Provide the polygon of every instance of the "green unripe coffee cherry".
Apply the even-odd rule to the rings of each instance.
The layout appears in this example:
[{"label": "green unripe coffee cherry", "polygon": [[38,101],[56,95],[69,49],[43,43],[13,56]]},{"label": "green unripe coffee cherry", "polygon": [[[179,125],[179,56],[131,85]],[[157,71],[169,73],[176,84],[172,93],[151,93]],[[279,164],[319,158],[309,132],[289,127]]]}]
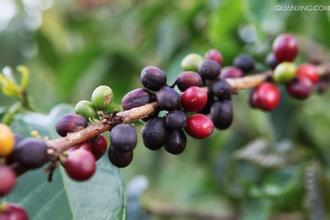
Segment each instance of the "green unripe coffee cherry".
[{"label": "green unripe coffee cherry", "polygon": [[191,53],[184,57],[181,63],[181,66],[184,71],[191,71],[198,72],[199,68],[203,62],[204,61],[203,57],[197,54],[193,53]]},{"label": "green unripe coffee cherry", "polygon": [[293,63],[288,62],[285,62],[281,63],[276,67],[274,71],[273,78],[276,83],[287,83],[291,81],[296,75],[296,65]]},{"label": "green unripe coffee cherry", "polygon": [[92,105],[97,109],[101,110],[108,109],[110,106],[112,102],[113,94],[112,90],[110,87],[103,85],[102,85],[98,87],[93,91],[91,99]]},{"label": "green unripe coffee cherry", "polygon": [[84,100],[82,100],[77,103],[75,107],[75,113],[83,116],[88,119],[91,118],[95,118],[96,116],[96,111],[95,111],[91,102]]}]

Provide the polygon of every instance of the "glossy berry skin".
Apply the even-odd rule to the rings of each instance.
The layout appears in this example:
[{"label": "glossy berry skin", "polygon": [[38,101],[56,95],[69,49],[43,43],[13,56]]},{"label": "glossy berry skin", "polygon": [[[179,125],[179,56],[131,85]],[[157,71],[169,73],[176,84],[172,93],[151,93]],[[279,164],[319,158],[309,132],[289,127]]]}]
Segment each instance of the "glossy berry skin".
[{"label": "glossy berry skin", "polygon": [[203,81],[201,77],[198,73],[189,71],[188,72],[184,72],[180,73],[176,81],[177,86],[179,89],[179,90],[183,92],[184,91],[190,87],[195,86],[201,87],[203,85]]},{"label": "glossy berry skin", "polygon": [[266,64],[272,69],[275,69],[278,64],[279,64],[274,54],[275,53],[272,53],[268,54],[265,60]]},{"label": "glossy berry skin", "polygon": [[11,164],[15,162],[15,156],[17,149],[18,143],[25,139],[25,138],[19,135],[15,134],[14,133],[15,140],[14,149],[11,153],[11,154],[6,157],[5,160],[5,164]]},{"label": "glossy berry skin", "polygon": [[275,85],[271,83],[265,82],[260,85],[253,90],[251,95],[251,99],[250,101],[252,106],[255,107],[259,108],[265,111],[272,111],[279,105],[281,96],[279,88]]},{"label": "glossy berry skin", "polygon": [[204,59],[203,58],[203,57],[198,54],[194,53],[191,53],[184,57],[181,63],[181,66],[184,71],[191,71],[198,72],[199,69]]},{"label": "glossy berry skin", "polygon": [[232,94],[233,89],[232,88],[229,83],[225,80],[217,80],[216,82],[212,84],[211,89],[212,92],[217,98],[222,99],[230,99]]},{"label": "glossy berry skin", "polygon": [[317,69],[314,65],[310,64],[300,64],[297,68],[297,77],[306,77],[310,79],[313,83],[315,86],[318,83],[319,79],[319,75]]},{"label": "glossy berry skin", "polygon": [[113,96],[113,92],[111,88],[109,86],[101,85],[102,86],[98,86],[93,92],[91,98],[92,105],[97,109],[102,110],[108,109],[110,106],[112,102]]},{"label": "glossy berry skin", "polygon": [[187,140],[185,133],[180,129],[178,129],[170,132],[168,137],[165,143],[164,147],[166,151],[170,153],[175,155],[179,154],[183,152],[186,146]]},{"label": "glossy berry skin", "polygon": [[157,102],[160,109],[165,110],[173,110],[178,109],[180,101],[180,97],[178,93],[173,89],[165,86],[157,92],[156,96],[157,98]]},{"label": "glossy berry skin", "polygon": [[69,177],[77,181],[83,181],[91,178],[94,174],[96,170],[96,164],[95,159],[92,153],[89,151],[81,148],[73,151],[69,151],[68,154],[63,163],[63,165]]},{"label": "glossy berry skin", "polygon": [[298,45],[297,41],[295,37],[289,34],[281,34],[274,40],[273,47],[273,54],[274,52],[276,58],[279,63],[286,61],[290,61],[288,62],[295,60],[296,57],[298,53]]},{"label": "glossy berry skin", "polygon": [[63,116],[56,122],[55,126],[56,130],[56,131],[59,135],[63,137],[67,135],[69,133],[75,132],[81,130],[86,127],[87,127],[88,124],[86,118],[80,115],[74,114],[68,114]]},{"label": "glossy berry skin", "polygon": [[106,139],[103,135],[99,135],[91,141],[91,148],[90,146],[91,151],[94,156],[96,160],[99,160],[105,153],[107,149],[108,144]]},{"label": "glossy berry skin", "polygon": [[188,88],[186,91],[181,94],[181,105],[184,110],[188,112],[197,112],[204,108],[207,102],[208,94],[207,96],[207,92],[205,89],[198,87],[195,86]]},{"label": "glossy berry skin", "polygon": [[121,103],[123,110],[128,110],[137,107],[145,105],[152,102],[156,100],[155,96],[147,90],[142,88],[138,88],[131,91],[124,96]]},{"label": "glossy berry skin", "polygon": [[194,114],[196,115],[192,115],[187,118],[187,125],[185,129],[186,132],[192,137],[198,139],[202,139],[207,137],[213,133],[214,127],[213,122],[206,116],[202,114]]},{"label": "glossy berry skin", "polygon": [[75,107],[75,113],[79,115],[81,115],[87,119],[94,118],[96,117],[96,112],[91,102],[84,100],[82,100],[77,103]]},{"label": "glossy berry skin", "polygon": [[9,156],[12,152],[14,149],[15,139],[14,134],[10,128],[6,125],[4,124],[0,124],[0,158],[3,157]]},{"label": "glossy berry skin", "polygon": [[286,90],[289,95],[299,100],[304,100],[308,98],[311,94],[313,90],[314,86],[312,81],[307,77],[303,76],[299,76],[286,85]]},{"label": "glossy berry skin", "polygon": [[21,164],[22,165],[28,168],[34,169],[38,168],[42,166],[48,161],[47,152],[47,147],[46,142],[41,139],[31,138],[27,138],[17,144],[17,150],[15,150],[15,160]]},{"label": "glossy berry skin", "polygon": [[242,54],[235,58],[234,62],[234,66],[235,66],[240,69],[245,73],[247,73],[253,71],[255,67],[255,63],[254,59],[250,56],[245,54]]},{"label": "glossy berry skin", "polygon": [[152,150],[157,150],[161,148],[165,143],[167,137],[167,133],[165,121],[164,119],[159,117],[156,117],[151,119],[145,124],[143,128],[142,133],[143,142],[145,146],[146,147]]},{"label": "glossy berry skin", "polygon": [[8,166],[0,165],[0,197],[4,196],[9,193],[13,189],[16,184],[16,175],[14,171],[9,167]]},{"label": "glossy berry skin", "polygon": [[199,70],[199,74],[201,75],[203,79],[213,80],[218,78],[221,72],[221,68],[220,64],[213,60],[205,60],[201,65]]},{"label": "glossy berry skin", "polygon": [[225,129],[229,128],[232,123],[233,119],[233,106],[231,100],[221,100],[223,101],[218,101],[213,104],[211,108],[211,118],[215,127],[219,129]]},{"label": "glossy berry skin", "polygon": [[0,210],[0,220],[29,220],[28,216],[25,210],[21,207],[16,204],[12,203],[7,203],[3,205],[2,210],[1,212]]},{"label": "glossy berry skin", "polygon": [[208,51],[205,54],[204,58],[207,59],[213,60],[220,64],[220,66],[223,62],[223,57],[221,53],[217,50],[216,49],[212,49]]},{"label": "glossy berry skin", "polygon": [[127,124],[119,124],[112,128],[110,132],[110,136],[111,144],[114,148],[116,151],[125,152],[130,151],[134,149],[137,143],[137,136],[135,128],[131,125]]},{"label": "glossy berry skin", "polygon": [[275,69],[273,75],[273,80],[277,83],[286,83],[291,81],[296,75],[296,71],[297,69],[295,64],[294,63],[284,62],[282,63],[280,63]]},{"label": "glossy berry skin", "polygon": [[170,129],[179,129],[185,127],[187,122],[187,118],[186,113],[180,110],[175,110],[168,113],[165,119],[166,123],[166,127]]},{"label": "glossy berry skin", "polygon": [[240,69],[234,66],[231,66],[223,68],[220,75],[220,79],[234,78],[238,78],[243,76],[244,74]]},{"label": "glossy berry skin", "polygon": [[112,145],[110,145],[108,153],[108,157],[110,162],[115,166],[119,168],[123,168],[128,166],[131,162],[133,159],[133,151],[123,152],[119,152],[114,149]]},{"label": "glossy berry skin", "polygon": [[164,86],[165,86],[167,78],[165,72],[159,68],[154,66],[147,66],[141,71],[140,78],[141,82],[145,88],[146,88],[153,91],[157,91],[163,87]]}]

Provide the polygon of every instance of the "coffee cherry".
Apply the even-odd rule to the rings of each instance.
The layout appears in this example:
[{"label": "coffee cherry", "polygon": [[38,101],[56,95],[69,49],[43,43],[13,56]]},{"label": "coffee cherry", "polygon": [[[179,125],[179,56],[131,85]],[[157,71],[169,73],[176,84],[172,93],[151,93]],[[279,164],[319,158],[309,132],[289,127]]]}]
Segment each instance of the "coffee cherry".
[{"label": "coffee cherry", "polygon": [[92,139],[91,144],[91,151],[94,156],[96,160],[99,160],[105,153],[107,149],[108,144],[106,138],[102,135],[98,135],[96,138]]},{"label": "coffee cherry", "polygon": [[213,122],[206,116],[202,114],[194,114],[196,115],[189,116],[187,119],[187,125],[185,129],[188,134],[192,137],[198,139],[202,139],[207,137],[213,133],[214,127]]},{"label": "coffee cherry", "polygon": [[200,55],[193,53],[191,53],[184,57],[181,63],[181,66],[184,71],[191,71],[198,72],[199,69],[203,61],[203,59]]},{"label": "coffee cherry", "polygon": [[229,128],[232,123],[233,119],[233,106],[231,100],[221,100],[223,101],[218,101],[213,104],[211,108],[211,118],[213,122],[215,127],[219,129],[225,129]]},{"label": "coffee cherry", "polygon": [[15,153],[16,155],[18,143],[22,141],[23,140],[25,139],[21,136],[16,134],[14,134],[15,141],[13,142],[15,142],[13,151],[5,158],[5,164],[11,164],[15,162],[16,161],[15,157]]},{"label": "coffee cherry", "polygon": [[203,85],[203,81],[201,77],[198,73],[189,71],[191,72],[184,72],[180,73],[176,81],[176,83],[180,91],[184,91],[190,87],[195,86],[201,87]]},{"label": "coffee cherry", "polygon": [[291,61],[292,61],[296,58],[298,51],[298,45],[297,41],[295,37],[289,34],[281,34],[274,40],[273,47],[273,52],[278,62]]},{"label": "coffee cherry", "polygon": [[38,168],[42,166],[48,161],[47,152],[47,147],[46,142],[40,139],[31,138],[27,138],[20,142],[19,142],[17,146],[17,150],[15,150],[15,160],[25,167],[33,169]]},{"label": "coffee cherry", "polygon": [[280,96],[281,96],[279,88],[275,85],[271,83],[265,82],[260,85],[253,90],[251,94],[251,99],[250,101],[252,106],[255,107],[259,108],[265,111],[272,111],[277,107],[280,102]]},{"label": "coffee cherry", "polygon": [[219,77],[221,71],[221,67],[220,64],[213,60],[205,60],[201,65],[199,70],[199,74],[201,75],[203,79],[207,79],[211,80],[216,79]]},{"label": "coffee cherry", "polygon": [[286,90],[289,95],[297,99],[302,100],[307,99],[311,94],[313,90],[313,83],[310,79],[310,78],[303,76],[299,76],[286,85]]},{"label": "coffee cherry", "polygon": [[103,85],[102,85],[100,86],[99,86],[93,91],[91,99],[92,104],[95,108],[100,110],[104,110],[109,108],[112,102],[113,96],[113,92],[111,88],[107,86]]},{"label": "coffee cherry", "polygon": [[133,151],[123,152],[116,151],[114,147],[111,145],[110,145],[108,153],[108,157],[110,162],[115,166],[119,168],[123,168],[128,166],[131,162],[133,159]]},{"label": "coffee cherry", "polygon": [[167,137],[167,133],[164,119],[159,117],[157,117],[150,119],[144,126],[142,131],[142,135],[144,146],[152,150],[157,150],[161,148],[164,144]]},{"label": "coffee cherry", "polygon": [[95,111],[91,102],[84,100],[82,100],[77,103],[75,107],[75,113],[83,116],[88,119],[97,117],[96,116],[96,111]]},{"label": "coffee cherry", "polygon": [[234,78],[238,78],[243,76],[244,75],[242,71],[238,68],[233,66],[228,66],[230,67],[226,67],[222,69],[220,76],[221,79]]},{"label": "coffee cherry", "polygon": [[8,166],[0,165],[0,197],[4,196],[10,192],[14,187],[16,184],[16,175],[14,171],[9,167]]},{"label": "coffee cherry", "polygon": [[166,120],[166,127],[170,129],[179,129],[185,127],[186,125],[187,118],[186,113],[180,110],[175,110],[168,113],[165,120]]},{"label": "coffee cherry", "polygon": [[210,92],[208,92],[208,95],[207,102],[203,109],[198,112],[199,113],[204,114],[206,115],[210,113],[211,107],[215,101],[215,99],[214,95]]},{"label": "coffee cherry", "polygon": [[212,84],[211,89],[212,93],[220,99],[230,99],[232,94],[233,90],[229,83],[225,80],[217,80],[216,82]]},{"label": "coffee cherry", "polygon": [[294,63],[284,62],[282,63],[280,63],[275,69],[273,74],[273,78],[275,82],[280,83],[286,83],[292,80],[296,75],[296,66]]},{"label": "coffee cherry", "polygon": [[250,56],[245,54],[242,54],[235,58],[234,63],[235,66],[240,69],[245,73],[247,73],[253,71],[255,67],[255,63],[254,59]]},{"label": "coffee cherry", "polygon": [[275,53],[272,53],[268,54],[265,61],[268,66],[272,69],[275,69],[278,64],[279,64],[274,54]]},{"label": "coffee cherry", "polygon": [[11,154],[14,148],[14,144],[15,140],[14,134],[10,128],[4,124],[0,124],[0,157],[5,157]]},{"label": "coffee cherry", "polygon": [[155,96],[147,90],[142,88],[138,88],[131,91],[124,96],[121,103],[123,110],[128,110],[137,107],[145,105],[152,102],[156,100]]},{"label": "coffee cherry", "polygon": [[89,151],[85,149],[80,148],[80,149],[69,151],[68,154],[63,163],[63,165],[68,176],[77,181],[83,181],[91,178],[94,174],[96,170],[96,164],[95,159],[92,153]]},{"label": "coffee cherry", "polygon": [[69,133],[75,132],[81,130],[86,127],[87,127],[87,120],[83,116],[75,114],[67,114],[58,119],[58,120],[55,125],[56,131],[59,135],[63,137],[67,135]]},{"label": "coffee cherry", "polygon": [[90,142],[85,142],[78,144],[74,146],[70,149],[68,150],[71,151],[76,150],[81,148],[86,150],[91,151],[91,146]]},{"label": "coffee cherry", "polygon": [[221,53],[217,50],[216,49],[212,49],[208,51],[205,54],[204,58],[207,59],[213,60],[220,64],[221,65],[223,61],[223,57]]},{"label": "coffee cherry", "polygon": [[119,124],[112,128],[110,132],[111,145],[113,146],[116,151],[125,152],[130,151],[134,149],[137,143],[137,136],[135,128],[131,125],[127,124]]},{"label": "coffee cherry", "polygon": [[3,220],[27,220],[29,219],[27,214],[25,210],[21,207],[16,204],[11,203],[7,203],[3,205],[0,211],[0,219]]},{"label": "coffee cherry", "polygon": [[145,67],[141,72],[140,79],[144,87],[153,91],[157,91],[161,89],[164,85],[165,86],[167,78],[165,72],[159,68],[157,67],[151,66],[147,66],[149,67]]},{"label": "coffee cherry", "polygon": [[189,88],[181,94],[181,105],[183,109],[189,112],[196,112],[201,110],[202,109],[203,109],[207,102],[207,92],[205,89],[198,87],[194,86]]},{"label": "coffee cherry", "polygon": [[156,95],[159,108],[163,110],[173,110],[178,109],[180,100],[179,94],[173,89],[165,86],[166,87],[164,87],[158,91]]},{"label": "coffee cherry", "polygon": [[185,133],[180,129],[178,130],[174,130],[170,132],[168,138],[167,138],[164,146],[166,151],[170,153],[175,155],[179,154],[183,152],[186,146],[187,140]]},{"label": "coffee cherry", "polygon": [[319,75],[317,69],[314,65],[310,64],[300,64],[297,68],[297,76],[299,77],[301,76],[309,78],[312,81],[315,86],[319,80]]}]

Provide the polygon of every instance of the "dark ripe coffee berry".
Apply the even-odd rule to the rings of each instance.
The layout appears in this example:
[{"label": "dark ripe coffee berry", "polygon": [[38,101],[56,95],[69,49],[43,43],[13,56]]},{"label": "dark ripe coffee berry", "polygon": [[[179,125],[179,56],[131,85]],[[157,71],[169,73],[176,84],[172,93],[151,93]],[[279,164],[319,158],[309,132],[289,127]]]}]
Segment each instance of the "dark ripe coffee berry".
[{"label": "dark ripe coffee berry", "polygon": [[218,78],[221,72],[221,68],[220,64],[213,60],[204,60],[204,61],[201,65],[200,70],[199,68],[199,73],[202,77],[204,79],[213,80]]},{"label": "dark ripe coffee berry", "polygon": [[185,129],[188,134],[192,137],[198,139],[202,139],[207,137],[213,133],[214,127],[212,120],[210,119],[206,116],[202,114],[194,114],[196,115],[189,116],[187,119],[187,125]]},{"label": "dark ripe coffee berry", "polygon": [[1,207],[0,214],[0,219],[3,220],[29,220],[28,216],[26,212],[23,208],[16,204],[12,203],[6,203]]},{"label": "dark ripe coffee berry", "polygon": [[298,52],[298,45],[297,41],[295,37],[289,34],[280,34],[274,41],[273,46],[272,48],[276,58],[279,63],[286,61],[291,61],[295,60],[296,57]]},{"label": "dark ripe coffee berry", "polygon": [[267,82],[263,83],[257,87],[252,91],[251,96],[250,102],[251,106],[261,109],[265,111],[273,111],[279,105],[280,101],[281,94],[279,88],[275,85],[271,83]]},{"label": "dark ripe coffee berry", "polygon": [[230,99],[232,94],[233,90],[229,83],[225,80],[217,80],[216,82],[212,84],[211,89],[212,93],[218,98],[222,100],[223,99]]},{"label": "dark ripe coffee berry", "polygon": [[5,163],[7,164],[11,164],[15,162],[15,155],[17,151],[18,147],[17,149],[19,143],[23,140],[24,140],[24,137],[21,136],[17,134],[14,134],[15,141],[14,148],[10,155],[8,155],[5,159]]},{"label": "dark ripe coffee berry", "polygon": [[250,56],[245,54],[242,54],[235,58],[234,63],[235,66],[240,69],[245,73],[247,73],[253,71],[255,68],[255,63],[254,59]]},{"label": "dark ripe coffee berry", "polygon": [[25,167],[28,168],[35,169],[33,168],[38,168],[42,166],[48,161],[47,152],[47,146],[44,140],[33,138],[27,138],[17,144],[17,150],[15,153],[15,160]]},{"label": "dark ripe coffee berry", "polygon": [[92,139],[91,144],[91,151],[94,156],[96,160],[99,160],[105,153],[107,149],[108,144],[106,138],[102,135],[98,135],[96,138]]},{"label": "dark ripe coffee berry", "polygon": [[211,118],[215,127],[219,129],[225,129],[229,128],[232,123],[233,119],[233,106],[231,100],[224,100],[222,101],[218,101],[213,104],[211,108]]},{"label": "dark ripe coffee berry", "polygon": [[116,151],[114,147],[111,145],[110,145],[108,153],[108,157],[110,162],[115,166],[119,168],[123,168],[128,166],[131,162],[133,159],[133,151],[124,152],[120,152]]},{"label": "dark ripe coffee berry", "polygon": [[221,53],[217,50],[216,49],[212,49],[208,51],[205,54],[204,58],[206,59],[213,60],[220,64],[221,65],[223,61],[223,57]]},{"label": "dark ripe coffee berry", "polygon": [[208,92],[208,97],[207,102],[203,109],[199,111],[199,113],[204,114],[206,115],[210,113],[211,107],[214,102],[215,102],[215,98],[213,94],[210,92]]},{"label": "dark ripe coffee berry", "polygon": [[111,144],[117,152],[118,151],[125,152],[130,151],[134,149],[137,143],[137,136],[135,128],[131,125],[127,124],[119,124],[112,128],[110,132],[110,136]]},{"label": "dark ripe coffee berry", "polygon": [[170,132],[168,137],[166,141],[164,146],[166,151],[170,153],[175,155],[179,154],[183,152],[186,146],[187,140],[185,133],[180,129],[178,130],[174,130]]},{"label": "dark ripe coffee berry", "polygon": [[166,86],[164,87],[158,91],[156,95],[159,108],[162,110],[174,110],[179,108],[180,98],[179,94],[173,89],[169,87]]},{"label": "dark ripe coffee berry", "polygon": [[300,76],[309,78],[313,83],[314,85],[318,83],[319,79],[319,76],[317,68],[314,65],[310,64],[300,64],[297,68],[297,76],[300,77]]},{"label": "dark ripe coffee berry", "polygon": [[11,192],[14,187],[16,184],[16,175],[14,171],[10,167],[2,165],[0,165],[0,197],[2,197]]},{"label": "dark ripe coffee berry", "polygon": [[63,163],[63,165],[69,177],[77,181],[83,181],[91,178],[94,174],[96,170],[96,163],[95,159],[93,155],[90,151],[80,148],[80,149],[69,151],[68,154]]},{"label": "dark ripe coffee berry", "polygon": [[194,86],[189,88],[181,94],[181,105],[184,110],[190,112],[197,112],[204,108],[205,104],[206,106],[208,96],[207,91],[206,89]]},{"label": "dark ripe coffee berry", "polygon": [[272,53],[268,54],[265,60],[266,64],[272,69],[275,69],[278,64],[279,64],[274,54],[275,53]]},{"label": "dark ripe coffee berry", "polygon": [[290,96],[300,100],[304,100],[308,98],[311,94],[313,90],[314,86],[312,81],[307,77],[303,76],[299,76],[286,85],[286,90],[287,92]]},{"label": "dark ripe coffee berry", "polygon": [[179,129],[185,127],[186,125],[187,118],[186,113],[180,110],[175,110],[168,113],[165,120],[166,120],[166,127],[170,129]]},{"label": "dark ripe coffee berry", "polygon": [[158,117],[157,117],[150,119],[144,126],[142,131],[142,135],[144,146],[152,150],[157,150],[161,148],[164,144],[167,137],[167,133],[166,128],[165,119]]},{"label": "dark ripe coffee berry", "polygon": [[63,137],[67,135],[67,133],[75,132],[81,130],[86,127],[88,126],[86,118],[80,115],[74,114],[68,114],[63,116],[58,119],[55,125],[56,131],[59,135]]},{"label": "dark ripe coffee berry", "polygon": [[158,67],[150,66],[146,66],[141,72],[140,79],[144,87],[153,91],[157,91],[163,87],[164,86],[165,86],[167,78],[165,72],[159,68]]},{"label": "dark ripe coffee berry", "polygon": [[203,81],[201,77],[198,73],[194,72],[184,72],[180,73],[176,81],[176,83],[180,91],[184,91],[190,87],[195,86],[201,87],[203,85]]},{"label": "dark ripe coffee berry", "polygon": [[245,74],[241,71],[242,70],[238,68],[233,66],[228,66],[230,67],[226,67],[222,69],[220,76],[221,79],[234,78],[238,78],[243,76]]},{"label": "dark ripe coffee berry", "polygon": [[124,96],[121,103],[123,110],[128,110],[137,107],[145,105],[152,102],[156,100],[155,96],[147,90],[142,88],[138,88],[131,91]]}]

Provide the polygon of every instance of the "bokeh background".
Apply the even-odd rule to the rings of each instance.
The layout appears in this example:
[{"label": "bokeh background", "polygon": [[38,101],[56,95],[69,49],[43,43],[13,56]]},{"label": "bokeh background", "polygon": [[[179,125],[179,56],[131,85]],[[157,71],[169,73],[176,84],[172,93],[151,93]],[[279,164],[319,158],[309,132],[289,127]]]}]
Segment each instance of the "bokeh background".
[{"label": "bokeh background", "polygon": [[[145,65],[156,65],[166,70],[169,80],[173,82],[180,71],[180,60],[189,52],[203,53],[210,48],[218,48],[224,54],[224,66],[230,66],[235,56],[241,53],[251,54],[258,62],[257,70],[265,70],[264,59],[271,49],[272,40],[280,33],[288,32],[300,37],[316,42],[326,50],[330,48],[330,12],[280,12],[275,10],[275,5],[294,4],[324,4],[328,1],[224,0],[168,0],[164,1],[142,0],[0,0],[0,67],[26,65],[31,70],[31,85],[29,90],[34,106],[41,112],[48,112],[56,104],[65,102],[73,104],[79,100],[88,98],[95,87],[103,83],[113,88],[117,104],[128,91],[139,87],[139,73]],[[281,105],[275,112],[268,114],[248,108],[248,92],[244,91],[234,97],[235,121],[229,130],[216,132],[211,138],[202,141],[190,140],[185,153],[179,156],[171,156],[162,151],[150,153],[140,142],[131,166],[122,171],[126,191],[129,219],[194,219],[206,219],[212,215],[224,219],[234,219],[238,216],[247,219],[296,219],[310,218],[315,220],[326,219],[326,213],[330,208],[330,135],[329,92],[321,96],[314,95],[306,102],[295,101],[283,94]],[[11,98],[0,96],[0,106],[7,106],[15,101]],[[251,148],[250,142],[262,147]],[[296,62],[304,62],[303,55]]]}]

